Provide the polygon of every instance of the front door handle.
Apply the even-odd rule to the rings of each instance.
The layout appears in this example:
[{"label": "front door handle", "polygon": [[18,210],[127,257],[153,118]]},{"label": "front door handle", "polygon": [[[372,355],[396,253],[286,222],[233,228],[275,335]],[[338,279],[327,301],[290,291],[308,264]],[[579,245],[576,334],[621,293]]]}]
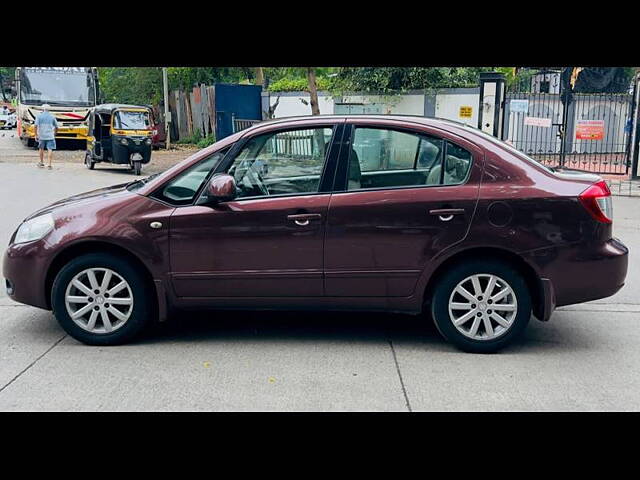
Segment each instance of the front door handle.
[{"label": "front door handle", "polygon": [[465,213],[465,209],[455,208],[446,208],[444,209],[433,209],[428,212],[432,215],[438,215],[441,221],[449,221],[453,219],[454,215],[462,215]]},{"label": "front door handle", "polygon": [[288,215],[287,218],[289,220],[293,220],[296,225],[305,226],[309,225],[310,220],[317,219],[321,219],[322,215],[318,213],[312,214],[298,214]]}]

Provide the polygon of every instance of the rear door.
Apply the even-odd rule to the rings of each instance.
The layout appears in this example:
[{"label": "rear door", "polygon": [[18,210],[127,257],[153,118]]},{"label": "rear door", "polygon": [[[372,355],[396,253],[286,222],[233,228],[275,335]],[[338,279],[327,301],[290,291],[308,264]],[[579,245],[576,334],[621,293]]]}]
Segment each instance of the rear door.
[{"label": "rear door", "polygon": [[325,245],[325,295],[332,297],[349,297],[376,296],[399,297],[412,295],[419,277],[431,259],[466,236],[478,199],[483,157],[478,147],[462,138],[444,131],[418,126],[412,129],[398,122],[381,121],[349,123],[345,134],[350,140],[342,152],[336,176],[335,191],[330,200]]}]

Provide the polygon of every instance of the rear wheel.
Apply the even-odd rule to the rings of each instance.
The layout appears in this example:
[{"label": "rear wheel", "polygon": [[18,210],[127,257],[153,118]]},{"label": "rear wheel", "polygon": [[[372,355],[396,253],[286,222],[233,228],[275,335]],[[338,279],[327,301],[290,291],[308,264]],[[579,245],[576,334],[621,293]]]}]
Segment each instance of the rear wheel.
[{"label": "rear wheel", "polygon": [[525,281],[519,272],[506,263],[499,261],[477,260],[459,264],[453,267],[442,276],[435,288],[431,306],[433,318],[438,329],[445,338],[464,351],[479,353],[488,353],[495,352],[508,345],[522,333],[528,324],[531,314],[531,296]]},{"label": "rear wheel", "polygon": [[115,345],[130,341],[143,329],[152,311],[151,305],[144,279],[129,262],[118,256],[97,253],[84,255],[76,258],[63,267],[56,277],[52,290],[52,305],[56,318],[64,330],[75,339],[90,345]]}]

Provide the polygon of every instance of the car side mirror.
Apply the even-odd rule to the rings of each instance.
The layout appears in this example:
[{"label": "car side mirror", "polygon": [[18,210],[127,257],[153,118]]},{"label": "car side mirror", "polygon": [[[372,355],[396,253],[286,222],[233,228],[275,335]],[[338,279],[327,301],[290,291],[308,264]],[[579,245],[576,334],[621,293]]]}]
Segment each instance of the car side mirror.
[{"label": "car side mirror", "polygon": [[209,181],[205,189],[203,203],[211,205],[217,204],[221,202],[230,201],[237,197],[237,189],[234,177],[228,174],[220,173],[214,175]]}]

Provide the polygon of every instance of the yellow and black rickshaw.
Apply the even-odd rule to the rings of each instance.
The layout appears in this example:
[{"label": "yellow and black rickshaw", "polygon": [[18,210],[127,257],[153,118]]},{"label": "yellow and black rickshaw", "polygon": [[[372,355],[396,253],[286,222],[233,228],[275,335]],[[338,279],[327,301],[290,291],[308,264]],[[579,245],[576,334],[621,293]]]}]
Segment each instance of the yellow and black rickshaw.
[{"label": "yellow and black rickshaw", "polygon": [[151,120],[151,111],[148,107],[142,106],[118,104],[104,104],[94,107],[90,113],[88,123],[89,131],[85,161],[86,167],[92,170],[97,162],[107,162],[120,165],[126,165],[133,170],[136,175],[140,174],[142,166],[150,161],[152,148],[153,126]]}]

